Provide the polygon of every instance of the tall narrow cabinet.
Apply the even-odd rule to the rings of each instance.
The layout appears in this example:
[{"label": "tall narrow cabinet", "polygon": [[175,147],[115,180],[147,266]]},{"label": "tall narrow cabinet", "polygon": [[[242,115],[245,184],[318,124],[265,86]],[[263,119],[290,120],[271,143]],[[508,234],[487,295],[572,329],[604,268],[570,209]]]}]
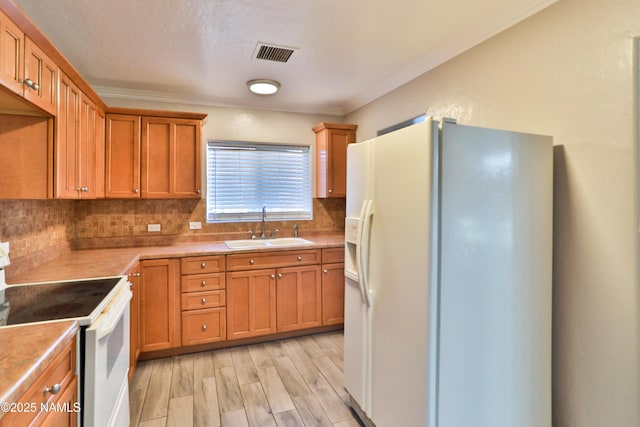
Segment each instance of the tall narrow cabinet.
[{"label": "tall narrow cabinet", "polygon": [[322,122],[312,128],[316,136],[316,196],[319,198],[346,198],[346,161],[347,145],[351,143],[355,142],[357,125],[349,124],[331,123]]}]

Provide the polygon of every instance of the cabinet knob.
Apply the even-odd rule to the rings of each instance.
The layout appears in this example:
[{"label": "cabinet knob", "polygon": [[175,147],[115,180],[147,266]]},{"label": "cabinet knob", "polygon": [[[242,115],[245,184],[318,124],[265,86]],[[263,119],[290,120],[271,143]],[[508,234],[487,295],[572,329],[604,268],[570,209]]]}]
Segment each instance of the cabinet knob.
[{"label": "cabinet knob", "polygon": [[271,274],[271,279],[275,279],[275,274]]},{"label": "cabinet knob", "polygon": [[200,195],[201,191],[200,189],[196,189],[195,191],[198,195],[199,193]]},{"label": "cabinet knob", "polygon": [[206,299],[204,296],[201,301],[201,304],[204,304],[202,305],[206,304]]},{"label": "cabinet knob", "polygon": [[134,188],[133,192],[135,193],[139,193],[139,189],[138,188]]},{"label": "cabinet knob", "polygon": [[207,325],[205,324],[202,325],[202,330],[205,331],[207,330]]},{"label": "cabinet knob", "polygon": [[282,273],[278,273],[278,278],[282,278],[283,276],[283,274]]},{"label": "cabinet knob", "polygon": [[297,259],[299,262],[303,260],[302,256],[298,256]]},{"label": "cabinet knob", "polygon": [[250,265],[254,265],[255,263],[254,259],[250,259],[250,262],[249,260]]},{"label": "cabinet knob", "polygon": [[201,263],[201,267],[202,269],[206,268],[206,263],[204,262]]},{"label": "cabinet knob", "polygon": [[331,193],[334,191],[331,189],[329,189],[328,192]]},{"label": "cabinet knob", "polygon": [[328,270],[327,269],[323,269],[323,273],[327,274],[328,272]]},{"label": "cabinet knob", "polygon": [[204,280],[202,280],[201,285],[201,287],[205,287],[206,283],[206,281]]},{"label": "cabinet knob", "polygon": [[142,273],[138,272],[134,274],[134,277],[139,277],[142,275],[140,274]]},{"label": "cabinet knob", "polygon": [[50,393],[54,395],[60,392],[61,388],[61,384],[57,383],[50,387],[46,385],[43,391],[44,394]]}]

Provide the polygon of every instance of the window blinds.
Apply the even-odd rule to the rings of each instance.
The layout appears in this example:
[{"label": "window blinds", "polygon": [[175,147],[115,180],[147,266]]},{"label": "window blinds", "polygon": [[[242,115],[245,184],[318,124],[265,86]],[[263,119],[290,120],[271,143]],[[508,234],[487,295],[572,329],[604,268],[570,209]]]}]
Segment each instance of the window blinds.
[{"label": "window blinds", "polygon": [[312,219],[311,199],[310,156],[309,146],[271,145],[241,142],[217,141],[209,141],[207,152],[207,222],[252,221],[260,220],[262,207],[266,206],[268,220]]}]

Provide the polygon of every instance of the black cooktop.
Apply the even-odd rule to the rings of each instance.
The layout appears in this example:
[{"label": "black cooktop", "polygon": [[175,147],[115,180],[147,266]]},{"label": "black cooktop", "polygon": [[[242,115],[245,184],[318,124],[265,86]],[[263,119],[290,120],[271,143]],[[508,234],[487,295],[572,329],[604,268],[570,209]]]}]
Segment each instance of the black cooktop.
[{"label": "black cooktop", "polygon": [[7,313],[1,313],[8,308],[9,314],[6,321],[6,325],[11,325],[60,319],[86,317],[90,315],[122,278],[117,277],[112,278],[92,279],[63,282],[57,282],[28,285],[17,285],[6,287],[4,297],[5,305],[0,304],[0,315],[3,319]]}]

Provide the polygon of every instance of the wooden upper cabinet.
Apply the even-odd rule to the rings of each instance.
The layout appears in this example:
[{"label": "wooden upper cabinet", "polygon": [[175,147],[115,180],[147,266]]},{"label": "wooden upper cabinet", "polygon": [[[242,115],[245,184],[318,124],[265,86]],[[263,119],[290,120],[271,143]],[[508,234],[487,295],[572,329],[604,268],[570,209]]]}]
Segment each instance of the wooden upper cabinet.
[{"label": "wooden upper cabinet", "polygon": [[55,115],[56,109],[57,65],[28,37],[24,33],[13,21],[0,11],[0,83],[13,92],[21,96],[50,115]]},{"label": "wooden upper cabinet", "polygon": [[58,111],[56,117],[56,141],[55,145],[56,173],[56,198],[69,199],[76,199],[80,197],[79,186],[80,161],[79,154],[80,134],[79,129],[81,93],[79,89],[62,71],[59,75],[59,94]]},{"label": "wooden upper cabinet", "polygon": [[81,91],[64,73],[59,72],[59,92],[58,108],[56,118],[56,142],[55,146],[56,172],[56,197],[64,199],[93,199],[104,195],[104,115],[94,102],[84,95]]},{"label": "wooden upper cabinet", "polygon": [[319,198],[342,198],[346,197],[346,160],[347,144],[355,142],[357,125],[321,122],[312,129],[316,135],[316,196]]},{"label": "wooden upper cabinet", "polygon": [[24,32],[16,25],[0,10],[0,84],[17,94],[22,95],[24,90],[22,82],[22,78],[24,73]]},{"label": "wooden upper cabinet", "polygon": [[34,104],[50,114],[54,115],[56,111],[57,95],[56,91],[57,85],[57,65],[40,49],[27,37],[25,37],[24,86],[24,97]]},{"label": "wooden upper cabinet", "polygon": [[140,198],[140,137],[141,117],[134,115],[106,114],[106,145],[105,198]]},{"label": "wooden upper cabinet", "polygon": [[125,109],[112,109],[117,112],[107,114],[106,137],[106,198],[141,198],[158,199],[181,198],[201,198],[202,148],[201,134],[202,122],[206,115],[195,113],[175,113],[178,117],[169,117],[173,112],[162,112],[168,116],[154,116],[153,110],[137,110],[148,115],[126,114],[135,110]]},{"label": "wooden upper cabinet", "polygon": [[197,120],[188,120],[153,117],[142,117],[142,129],[141,189],[143,198],[199,198],[201,191],[201,123]]}]

